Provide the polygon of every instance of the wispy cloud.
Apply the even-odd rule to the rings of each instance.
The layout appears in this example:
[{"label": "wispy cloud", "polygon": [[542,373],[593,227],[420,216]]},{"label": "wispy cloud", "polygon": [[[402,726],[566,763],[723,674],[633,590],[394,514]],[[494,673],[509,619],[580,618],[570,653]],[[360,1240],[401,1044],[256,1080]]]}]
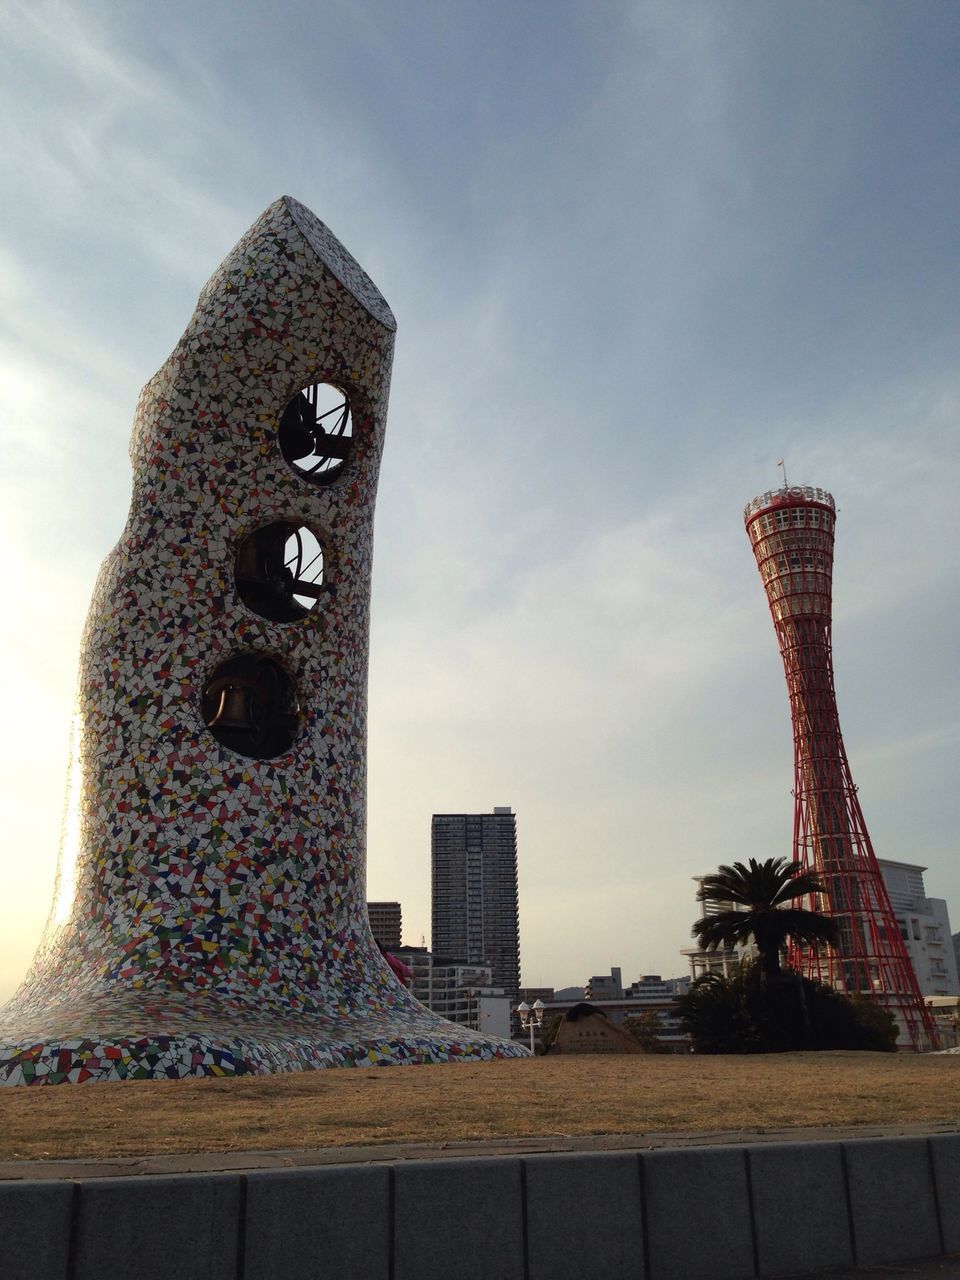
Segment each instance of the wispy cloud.
[{"label": "wispy cloud", "polygon": [[519,811],[525,974],[566,983],[607,967],[678,971],[693,906],[689,876],[735,855],[785,852],[790,838],[792,767],[787,701],[772,627],[739,516],[745,500],[778,482],[776,459],[786,456],[790,478],[832,488],[840,504],[834,626],[841,714],[875,840],[889,854],[930,862],[928,887],[960,904],[949,769],[955,759],[958,333],[956,26],[942,6],[675,4],[555,5],[547,24],[538,6],[327,5],[323,12],[290,0],[271,10],[173,0],[161,9],[13,0],[0,9],[6,229],[0,253],[0,368],[5,476],[0,514],[6,548],[5,703],[19,725],[0,746],[0,797],[10,844],[0,850],[0,996],[24,965],[48,908],[79,630],[98,561],[120,532],[130,491],[126,446],[136,394],[176,341],[203,280],[264,205],[286,190],[314,206],[382,286],[401,322],[377,522],[371,695],[370,890],[402,898],[411,930],[428,932],[429,813],[510,803]]}]

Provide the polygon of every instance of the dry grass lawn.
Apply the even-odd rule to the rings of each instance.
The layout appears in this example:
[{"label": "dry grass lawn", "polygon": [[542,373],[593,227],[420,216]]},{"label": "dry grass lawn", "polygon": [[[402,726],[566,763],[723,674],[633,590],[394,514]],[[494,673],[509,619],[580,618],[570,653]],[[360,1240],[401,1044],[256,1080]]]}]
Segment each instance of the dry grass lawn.
[{"label": "dry grass lawn", "polygon": [[265,1149],[295,1149],[417,1141],[434,1143],[523,1136],[537,1137],[882,1124],[939,1123],[960,1127],[960,1056],[924,1056],[837,1052],[743,1057],[574,1057],[399,1068],[339,1069],[277,1076],[0,1089],[0,1160],[90,1158]]}]

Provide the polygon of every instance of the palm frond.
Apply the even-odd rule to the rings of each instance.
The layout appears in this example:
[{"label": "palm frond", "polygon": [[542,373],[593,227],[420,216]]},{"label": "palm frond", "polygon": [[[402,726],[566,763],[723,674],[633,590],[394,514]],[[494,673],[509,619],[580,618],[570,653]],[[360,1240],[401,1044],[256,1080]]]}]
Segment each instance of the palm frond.
[{"label": "palm frond", "polygon": [[822,895],[827,892],[815,872],[803,871],[799,864],[792,864],[799,869],[789,880],[785,881],[780,890],[773,899],[771,905],[778,906],[782,903],[792,901],[807,895]]},{"label": "palm frond", "polygon": [[788,862],[783,856],[759,862],[751,857],[747,863],[722,864],[716,873],[704,877],[698,897],[701,902],[731,902],[752,907],[764,906],[771,907],[811,894],[821,894],[826,891],[814,872],[806,871],[799,862]]},{"label": "palm frond", "polygon": [[783,907],[772,913],[777,922],[778,928],[785,938],[789,937],[798,942],[818,942],[837,943],[839,936],[839,925],[834,918],[801,908]]},{"label": "palm frond", "polygon": [[714,950],[721,946],[730,947],[738,943],[744,944],[749,941],[753,933],[753,922],[750,913],[739,911],[723,911],[700,919],[693,925],[693,933],[703,948],[710,950]]}]

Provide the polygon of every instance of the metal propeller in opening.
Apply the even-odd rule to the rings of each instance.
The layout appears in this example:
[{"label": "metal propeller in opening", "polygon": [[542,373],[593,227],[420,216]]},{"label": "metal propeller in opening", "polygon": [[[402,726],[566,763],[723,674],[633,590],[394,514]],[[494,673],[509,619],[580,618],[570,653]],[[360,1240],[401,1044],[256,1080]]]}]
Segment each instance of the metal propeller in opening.
[{"label": "metal propeller in opening", "polygon": [[340,474],[350,454],[352,443],[352,416],[349,400],[340,389],[328,383],[316,383],[303,389],[289,401],[281,417],[278,436],[282,454],[289,464],[304,478],[315,484],[325,485],[333,482]]},{"label": "metal propeller in opening", "polygon": [[273,621],[290,622],[303,618],[314,609],[327,589],[324,583],[324,551],[319,539],[308,526],[289,521],[277,521],[254,530],[242,542],[238,551],[235,568],[236,589],[245,605],[259,615]]}]

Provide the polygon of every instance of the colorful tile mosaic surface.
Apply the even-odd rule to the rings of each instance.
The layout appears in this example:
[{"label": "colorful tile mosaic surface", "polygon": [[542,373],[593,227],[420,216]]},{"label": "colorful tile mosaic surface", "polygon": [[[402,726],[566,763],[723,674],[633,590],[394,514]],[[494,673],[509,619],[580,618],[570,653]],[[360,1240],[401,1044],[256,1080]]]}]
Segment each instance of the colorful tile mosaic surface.
[{"label": "colorful tile mosaic surface", "polygon": [[[83,640],[75,730],[58,881],[50,919],[32,968],[16,996],[0,1012],[0,1082],[9,1084],[274,1072],[310,1068],[522,1056],[526,1050],[441,1020],[417,1003],[392,975],[371,937],[365,910],[366,698],[373,515],[396,325],[388,305],[358,264],[311,212],[287,196],[269,207],[210,278],[178,347],[141,393],[132,436],[133,497],[126,529],[99,574]],[[271,657],[294,678],[301,708],[299,733],[289,753],[271,760],[248,759],[220,745],[201,717],[201,691],[213,668],[241,652]],[[233,578],[237,548],[251,530],[279,519],[308,525],[324,545],[324,594],[317,608],[294,623],[271,622],[241,604]],[[299,390],[321,381],[345,390],[353,412],[353,451],[335,483],[314,486],[285,461],[276,442],[280,415]]]}]

